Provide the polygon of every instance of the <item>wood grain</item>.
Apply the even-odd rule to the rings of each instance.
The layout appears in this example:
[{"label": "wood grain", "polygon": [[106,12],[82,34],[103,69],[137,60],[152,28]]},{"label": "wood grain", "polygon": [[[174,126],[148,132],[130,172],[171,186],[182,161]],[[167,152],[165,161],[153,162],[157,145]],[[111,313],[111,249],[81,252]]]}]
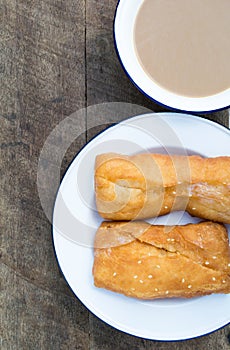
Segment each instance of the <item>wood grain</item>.
[{"label": "wood grain", "polygon": [[[82,349],[192,349],[228,350],[230,326],[207,336],[185,342],[162,343],[136,338],[121,332],[107,325],[90,313],[72,293],[59,270],[53,249],[51,235],[51,226],[42,209],[37,190],[37,169],[40,152],[47,137],[55,127],[68,116],[81,108],[103,102],[128,102],[155,111],[166,111],[166,109],[149,100],[138,91],[129,80],[121,67],[114,48],[113,39],[113,17],[117,2],[113,0],[108,1],[84,0],[1,0],[0,5],[0,109],[0,177],[1,181],[0,192],[1,267],[2,283],[1,297],[2,315],[2,341],[1,346],[2,350]],[[94,126],[93,117],[89,112],[80,118],[76,134],[80,135],[71,145],[62,162],[62,175],[74,156],[86,142],[113,122],[113,116],[106,117],[106,113],[98,117],[97,126]],[[202,116],[224,125],[228,125],[228,115],[226,111]],[[120,121],[127,116],[120,114]],[[58,148],[58,140],[53,148]],[[51,163],[55,166],[55,156]],[[86,125],[90,129],[85,133]]]}]

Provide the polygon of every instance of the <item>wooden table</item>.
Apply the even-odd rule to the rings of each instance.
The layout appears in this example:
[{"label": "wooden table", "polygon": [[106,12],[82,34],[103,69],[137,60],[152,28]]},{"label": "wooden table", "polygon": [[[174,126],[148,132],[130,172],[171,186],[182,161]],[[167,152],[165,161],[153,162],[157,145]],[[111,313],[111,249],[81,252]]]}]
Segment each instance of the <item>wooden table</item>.
[{"label": "wooden table", "polygon": [[[0,162],[1,180],[0,197],[2,248],[1,258],[2,292],[2,321],[3,335],[1,349],[7,350],[76,349],[161,349],[228,350],[230,341],[230,330],[229,326],[207,336],[183,342],[164,343],[140,339],[123,333],[109,326],[90,313],[73,294],[68,287],[58,268],[53,249],[51,235],[51,226],[42,209],[37,190],[37,164],[42,147],[49,134],[64,118],[81,108],[104,102],[116,102],[120,101],[138,104],[157,112],[166,110],[144,97],[132,84],[123,72],[115,52],[113,42],[113,17],[117,0],[2,0],[0,6],[0,31],[1,123]],[[90,118],[86,112],[79,124],[80,135],[70,147],[62,162],[62,174],[79,149],[108,124],[106,118],[99,120],[98,126],[85,131]],[[228,111],[203,116],[228,126]]]}]

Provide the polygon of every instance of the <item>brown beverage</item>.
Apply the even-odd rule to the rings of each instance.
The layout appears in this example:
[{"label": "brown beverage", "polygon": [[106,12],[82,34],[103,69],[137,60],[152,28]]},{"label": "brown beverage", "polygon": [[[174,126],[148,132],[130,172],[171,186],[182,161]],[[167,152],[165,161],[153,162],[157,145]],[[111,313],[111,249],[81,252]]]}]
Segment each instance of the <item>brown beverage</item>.
[{"label": "brown beverage", "polygon": [[202,97],[211,95],[222,92],[230,87],[230,0],[144,0],[137,15],[134,31],[134,41],[138,59],[146,73],[159,85],[172,92],[182,95],[192,97]]}]

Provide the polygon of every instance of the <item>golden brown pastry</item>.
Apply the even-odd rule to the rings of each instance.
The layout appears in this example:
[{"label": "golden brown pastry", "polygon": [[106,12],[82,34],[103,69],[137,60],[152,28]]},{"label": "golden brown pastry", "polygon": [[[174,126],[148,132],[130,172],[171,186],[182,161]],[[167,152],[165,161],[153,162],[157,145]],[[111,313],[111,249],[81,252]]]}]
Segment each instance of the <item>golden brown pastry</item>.
[{"label": "golden brown pastry", "polygon": [[101,216],[106,219],[115,220],[126,220],[141,219],[163,215],[176,210],[185,210],[193,216],[224,223],[230,223],[230,157],[204,158],[197,156],[172,156],[156,154],[142,154],[131,156],[110,153],[97,156],[95,167],[95,188],[97,208]]},{"label": "golden brown pastry", "polygon": [[230,255],[227,231],[223,225],[210,222],[171,227],[159,226],[153,226],[146,223],[138,221],[134,222],[104,222],[98,230],[95,239],[94,264],[93,268],[94,282],[96,287],[104,288],[133,297],[144,299],[165,298],[176,297],[187,298],[215,293],[230,293]]}]

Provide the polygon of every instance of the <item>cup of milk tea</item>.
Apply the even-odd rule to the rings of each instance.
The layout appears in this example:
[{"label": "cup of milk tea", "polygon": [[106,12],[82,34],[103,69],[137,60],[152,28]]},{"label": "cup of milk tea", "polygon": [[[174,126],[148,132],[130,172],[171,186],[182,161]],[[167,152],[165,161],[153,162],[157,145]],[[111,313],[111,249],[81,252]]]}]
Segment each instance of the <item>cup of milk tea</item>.
[{"label": "cup of milk tea", "polygon": [[174,109],[193,112],[210,112],[229,107],[230,103],[230,0],[120,0],[117,7],[114,23],[114,38],[118,55],[125,71],[132,81],[145,95],[161,104]]}]

